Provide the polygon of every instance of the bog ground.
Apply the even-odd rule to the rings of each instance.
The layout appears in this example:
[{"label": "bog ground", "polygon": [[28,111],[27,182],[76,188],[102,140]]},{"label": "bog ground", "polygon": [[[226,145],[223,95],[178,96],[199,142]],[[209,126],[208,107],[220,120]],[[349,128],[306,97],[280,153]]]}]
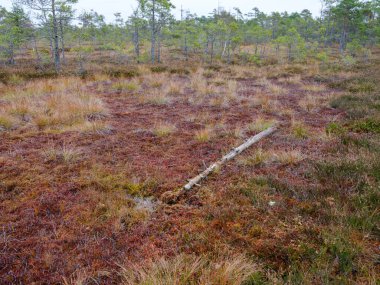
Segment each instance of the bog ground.
[{"label": "bog ground", "polygon": [[[4,284],[32,283],[99,284],[342,284],[376,284],[379,277],[378,207],[379,197],[379,116],[378,75],[379,61],[358,65],[356,69],[313,63],[306,65],[273,65],[261,67],[230,65],[164,67],[137,66],[119,67],[116,73],[95,73],[84,78],[65,76],[50,78],[28,79],[13,72],[1,86],[0,109],[0,211],[0,272]],[[179,190],[186,182],[230,150],[274,123],[280,126],[278,131],[227,164],[174,204],[162,199],[162,193]]]}]

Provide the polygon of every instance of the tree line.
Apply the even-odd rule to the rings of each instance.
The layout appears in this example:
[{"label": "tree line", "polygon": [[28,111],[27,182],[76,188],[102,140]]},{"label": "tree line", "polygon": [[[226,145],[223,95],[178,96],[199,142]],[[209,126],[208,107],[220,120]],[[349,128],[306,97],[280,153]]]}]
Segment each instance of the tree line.
[{"label": "tree line", "polygon": [[79,0],[15,0],[11,9],[0,8],[0,55],[4,63],[11,65],[16,64],[16,55],[22,51],[31,51],[38,65],[51,61],[58,73],[65,63],[67,51],[75,51],[82,69],[87,56],[95,50],[109,50],[129,61],[158,63],[162,62],[162,52],[169,50],[173,58],[186,61],[195,56],[199,60],[210,63],[219,60],[230,63],[238,59],[250,62],[259,63],[271,56],[277,58],[282,58],[289,61],[300,60],[311,54],[324,61],[327,57],[326,50],[335,48],[342,54],[354,57],[360,54],[368,56],[370,49],[379,43],[380,35],[380,0],[361,1],[357,0],[321,0],[321,13],[315,18],[307,8],[300,13],[274,12],[268,15],[257,8],[252,9],[245,15],[238,7],[229,12],[219,7],[207,16],[198,16],[181,8],[181,19],[176,19],[172,13],[175,6],[168,0],[138,0],[135,8],[127,19],[123,19],[120,13],[116,13],[113,23],[106,23],[104,16],[92,10],[78,14],[75,10],[75,5]]}]

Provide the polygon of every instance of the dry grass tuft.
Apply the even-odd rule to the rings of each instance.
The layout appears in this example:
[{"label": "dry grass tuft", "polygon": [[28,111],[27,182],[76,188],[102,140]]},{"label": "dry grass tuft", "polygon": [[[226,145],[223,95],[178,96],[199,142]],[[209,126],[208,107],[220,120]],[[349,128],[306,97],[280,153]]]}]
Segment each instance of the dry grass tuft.
[{"label": "dry grass tuft", "polygon": [[306,96],[299,101],[299,104],[302,109],[308,112],[312,112],[317,110],[320,105],[320,103],[316,96],[315,95],[307,94]]},{"label": "dry grass tuft", "polygon": [[234,80],[229,80],[227,83],[227,98],[230,100],[236,100],[238,96],[238,92],[237,94],[238,89],[238,85],[236,81]]},{"label": "dry grass tuft", "polygon": [[145,82],[152,88],[161,88],[164,84],[164,83],[167,79],[164,74],[158,73],[153,73],[155,74],[151,74],[144,76],[144,82]]},{"label": "dry grass tuft", "polygon": [[259,78],[256,83],[258,84],[256,85],[258,85],[265,88],[272,84],[269,80],[263,77],[264,78]]},{"label": "dry grass tuft", "polygon": [[240,158],[238,161],[239,164],[245,166],[256,166],[261,165],[267,162],[271,159],[271,155],[270,152],[266,151],[261,148],[258,148],[253,154]]},{"label": "dry grass tuft", "polygon": [[206,127],[205,129],[199,130],[195,132],[195,138],[198,142],[202,142],[202,143],[210,141],[214,134],[214,132],[212,128],[210,127]]},{"label": "dry grass tuft", "polygon": [[70,278],[63,277],[63,285],[84,285],[89,283],[90,282],[88,281],[93,279],[90,273],[89,274],[86,270],[82,269],[75,272],[70,276]]},{"label": "dry grass tuft", "polygon": [[93,81],[98,82],[105,82],[110,80],[111,79],[110,76],[104,73],[95,73],[92,78]]},{"label": "dry grass tuft", "polygon": [[[36,127],[40,130],[60,130],[69,127],[79,126],[89,121],[101,119],[107,115],[107,111],[101,100],[85,92],[82,88],[81,81],[69,78],[62,79],[37,81],[34,83],[29,82],[26,86],[21,89],[17,89],[12,92],[7,94],[4,107],[0,111],[0,116],[4,118],[8,118],[8,122],[13,122],[12,126],[32,126]],[[9,123],[5,127],[10,128]]]},{"label": "dry grass tuft", "polygon": [[257,166],[272,162],[277,162],[286,165],[296,165],[305,158],[300,151],[296,150],[284,151],[264,150],[259,148],[252,154],[245,157],[240,158],[238,161],[239,164],[245,166]]},{"label": "dry grass tuft", "polygon": [[228,136],[235,138],[243,138],[245,134],[245,129],[239,126],[236,127],[231,129],[225,128],[224,129],[224,133]]},{"label": "dry grass tuft", "polygon": [[[15,125],[15,120],[10,116],[6,114],[4,114],[2,115],[0,115],[0,132],[3,131],[11,130]],[[0,114],[1,114],[1,110],[0,109]]]},{"label": "dry grass tuft", "polygon": [[300,75],[296,75],[296,76],[280,78],[279,77],[278,82],[289,84],[299,85],[302,84],[302,80]]},{"label": "dry grass tuft", "polygon": [[326,87],[322,85],[318,85],[306,84],[308,85],[303,85],[302,88],[304,91],[313,92],[317,93],[318,92],[322,92],[326,91]]},{"label": "dry grass tuft", "polygon": [[280,109],[278,114],[282,116],[285,116],[289,118],[293,118],[294,116],[295,111],[293,109],[289,108],[282,108],[284,109]]},{"label": "dry grass tuft", "polygon": [[119,81],[113,84],[111,88],[118,92],[123,92],[134,93],[139,91],[140,90],[140,86],[137,80],[131,80],[129,81]]},{"label": "dry grass tuft", "polygon": [[156,123],[153,129],[153,134],[157,136],[158,137],[164,137],[168,136],[174,132],[176,131],[176,129],[175,125],[168,123],[162,122],[158,122],[160,123]]},{"label": "dry grass tuft", "polygon": [[143,104],[150,104],[159,106],[166,105],[170,103],[170,98],[163,93],[163,92],[159,90],[155,90],[157,91],[154,91],[150,94],[142,95],[144,96],[139,97],[140,102]]},{"label": "dry grass tuft", "polygon": [[281,95],[286,94],[288,90],[285,88],[284,88],[281,86],[271,83],[269,83],[266,87],[272,96],[273,95]]},{"label": "dry grass tuft", "polygon": [[173,96],[182,94],[183,90],[182,89],[182,83],[180,81],[176,81],[172,80],[165,86],[165,92],[168,96],[169,95]]},{"label": "dry grass tuft", "polygon": [[274,99],[273,98],[273,97],[265,93],[260,92],[258,93],[257,93],[255,97],[252,99],[253,105],[258,106],[260,106],[262,110],[268,113],[272,113],[277,111],[278,109],[278,101]]},{"label": "dry grass tuft", "polygon": [[212,97],[209,102],[210,105],[216,107],[227,107],[229,105],[229,101],[228,100],[225,96],[221,95],[217,95],[219,96]]},{"label": "dry grass tuft", "polygon": [[271,127],[277,123],[277,121],[273,119],[270,119],[268,120],[261,117],[258,117],[254,122],[250,123],[247,127],[249,131],[260,132],[265,130]]},{"label": "dry grass tuft", "polygon": [[[82,133],[96,134],[101,135],[106,135],[112,133],[113,129],[107,124],[105,122],[99,121],[87,121],[85,122],[79,126],[75,126],[75,129]],[[67,129],[70,130],[70,128]]]},{"label": "dry grass tuft", "polygon": [[201,72],[196,72],[191,78],[191,80],[190,85],[193,90],[200,95],[204,96],[211,95],[214,93],[214,90],[212,86],[208,84],[207,80],[204,78]]},{"label": "dry grass tuft", "polygon": [[44,151],[43,156],[44,156],[46,161],[54,161],[68,163],[73,163],[79,160],[81,154],[79,150],[75,148],[68,146],[64,145],[63,147],[57,148],[52,147]]},{"label": "dry grass tuft", "polygon": [[123,280],[122,284],[127,285],[147,284],[168,285],[178,285],[201,284],[218,285],[222,284],[227,285],[237,285],[244,284],[257,270],[257,266],[243,256],[239,255],[220,260],[212,261],[205,257],[198,257],[191,255],[181,254],[169,260],[162,258],[151,264],[141,267],[133,266],[129,269],[123,267],[121,274]]},{"label": "dry grass tuft", "polygon": [[273,156],[274,160],[277,161],[282,164],[291,165],[295,165],[304,159],[304,156],[300,151],[296,150],[291,150],[289,151],[279,151],[274,153]]},{"label": "dry grass tuft", "polygon": [[291,133],[295,138],[300,139],[307,139],[310,135],[310,131],[309,129],[303,122],[292,120],[291,125]]}]

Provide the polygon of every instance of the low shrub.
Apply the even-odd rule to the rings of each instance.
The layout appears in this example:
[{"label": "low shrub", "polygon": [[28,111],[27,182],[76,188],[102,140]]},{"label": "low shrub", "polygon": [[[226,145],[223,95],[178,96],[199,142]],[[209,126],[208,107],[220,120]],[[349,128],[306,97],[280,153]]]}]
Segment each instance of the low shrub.
[{"label": "low shrub", "polygon": [[163,66],[159,65],[157,66],[153,66],[149,69],[151,69],[151,72],[156,73],[163,73],[168,71],[168,67],[167,66]]}]

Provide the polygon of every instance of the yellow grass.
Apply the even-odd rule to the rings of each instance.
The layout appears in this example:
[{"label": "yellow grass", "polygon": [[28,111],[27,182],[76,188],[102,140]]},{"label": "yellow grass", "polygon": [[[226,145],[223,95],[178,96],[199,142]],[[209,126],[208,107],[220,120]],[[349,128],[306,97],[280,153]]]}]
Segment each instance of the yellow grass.
[{"label": "yellow grass", "polygon": [[326,87],[322,85],[310,84],[306,84],[308,85],[304,85],[303,84],[302,89],[309,92],[321,92],[326,91]]},{"label": "yellow grass", "polygon": [[213,129],[212,131],[211,127],[207,127],[201,130],[196,131],[195,135],[195,139],[199,142],[206,142],[210,141],[213,135]]},{"label": "yellow grass", "polygon": [[168,75],[161,74],[157,74],[155,73],[156,74],[152,74],[146,75],[144,77],[144,82],[150,86],[152,88],[161,88],[164,84],[167,79],[168,78],[164,77]]},{"label": "yellow grass", "polygon": [[211,98],[210,101],[210,105],[216,107],[227,107],[229,102],[228,103],[228,98],[225,98],[227,97],[222,95],[218,95],[216,96]]},{"label": "yellow grass", "polygon": [[146,94],[142,96],[139,97],[140,102],[143,104],[149,104],[161,106],[159,105],[165,105],[170,103],[170,98],[160,90],[155,90],[150,93],[151,94]]},{"label": "yellow grass", "polygon": [[233,100],[237,98],[238,96],[237,92],[238,90],[238,85],[236,81],[234,80],[229,80],[227,83],[227,96],[229,100]]},{"label": "yellow grass", "polygon": [[280,95],[285,94],[288,90],[285,88],[284,88],[281,86],[271,83],[270,83],[266,86],[268,90],[271,95]]},{"label": "yellow grass", "polygon": [[[105,122],[97,120],[98,121],[87,121],[82,124],[78,126],[75,126],[74,130],[76,130],[82,133],[87,133],[103,135],[107,134],[111,132],[112,132],[112,128]],[[67,130],[72,130],[73,128],[68,127]]]},{"label": "yellow grass", "polygon": [[318,109],[319,106],[320,108],[320,103],[316,95],[308,94],[298,102],[301,108],[308,112],[312,112]]},{"label": "yellow grass", "polygon": [[119,81],[114,83],[111,88],[119,92],[123,92],[134,93],[139,91],[140,87],[139,82],[136,80],[125,80],[123,81]]},{"label": "yellow grass", "polygon": [[258,117],[254,122],[250,123],[247,127],[249,131],[261,132],[277,123],[277,121],[273,119],[265,119],[261,117]]},{"label": "yellow grass", "polygon": [[255,106],[260,106],[265,112],[272,113],[277,111],[278,106],[278,102],[271,96],[265,93],[260,92],[256,94],[252,101]]},{"label": "yellow grass", "polygon": [[277,162],[286,165],[295,165],[304,159],[304,157],[300,151],[296,150],[289,150],[284,151],[280,150],[277,151],[273,150],[264,150],[260,148],[253,153],[247,156],[241,157],[238,161],[239,164],[245,166],[258,166],[266,163]]},{"label": "yellow grass", "polygon": [[257,166],[265,163],[271,159],[271,155],[270,152],[267,151],[262,149],[263,148],[258,148],[253,154],[246,156],[244,156],[238,160],[238,162],[240,165],[247,166]]},{"label": "yellow grass", "polygon": [[174,132],[175,132],[176,128],[175,125],[168,123],[162,122],[158,122],[160,123],[156,123],[153,129],[154,136],[155,135],[159,137],[164,137],[168,136]]},{"label": "yellow grass", "polygon": [[73,163],[80,159],[80,152],[78,149],[68,146],[64,146],[59,148],[54,148],[54,147],[46,149],[43,153],[43,155],[47,161],[55,161],[67,163]]},{"label": "yellow grass", "polygon": [[[6,114],[2,114],[1,116],[0,114],[0,132],[3,131],[12,129],[15,125],[15,120],[10,115]],[[0,109],[0,113],[1,115],[1,111]]]},{"label": "yellow grass", "polygon": [[178,95],[182,94],[182,83],[179,81],[171,80],[166,84],[165,89],[165,93],[172,96]]},{"label": "yellow grass", "polygon": [[285,151],[278,151],[274,153],[273,152],[273,156],[274,160],[279,162],[282,164],[290,165],[294,165],[298,163],[304,159],[304,156],[300,151],[296,150],[287,150]]},{"label": "yellow grass", "polygon": [[161,258],[153,263],[147,264],[141,267],[135,266],[127,268],[122,268],[121,275],[123,279],[121,284],[126,285],[149,284],[164,285],[186,285],[190,284],[227,285],[236,285],[245,284],[244,282],[248,280],[250,276],[258,270],[256,265],[241,255],[232,256],[213,261],[204,256],[198,257],[191,255],[182,254],[170,259]]},{"label": "yellow grass", "polygon": [[302,82],[301,77],[300,75],[296,75],[296,76],[281,78],[277,80],[282,83],[293,84],[298,85],[296,84],[301,84]]},{"label": "yellow grass", "polygon": [[190,82],[190,85],[193,90],[198,94],[203,96],[213,94],[214,92],[213,88],[209,85],[207,81],[203,76],[201,72],[203,71],[200,71],[192,75]]},{"label": "yellow grass", "polygon": [[0,117],[7,118],[9,122],[13,122],[12,126],[27,126],[36,127],[41,130],[52,129],[62,129],[69,126],[79,126],[90,120],[100,119],[106,115],[107,111],[100,99],[86,92],[82,87],[82,83],[79,79],[67,78],[60,78],[62,79],[45,80],[30,82],[21,88],[18,88],[5,95],[5,106],[0,111]]}]

